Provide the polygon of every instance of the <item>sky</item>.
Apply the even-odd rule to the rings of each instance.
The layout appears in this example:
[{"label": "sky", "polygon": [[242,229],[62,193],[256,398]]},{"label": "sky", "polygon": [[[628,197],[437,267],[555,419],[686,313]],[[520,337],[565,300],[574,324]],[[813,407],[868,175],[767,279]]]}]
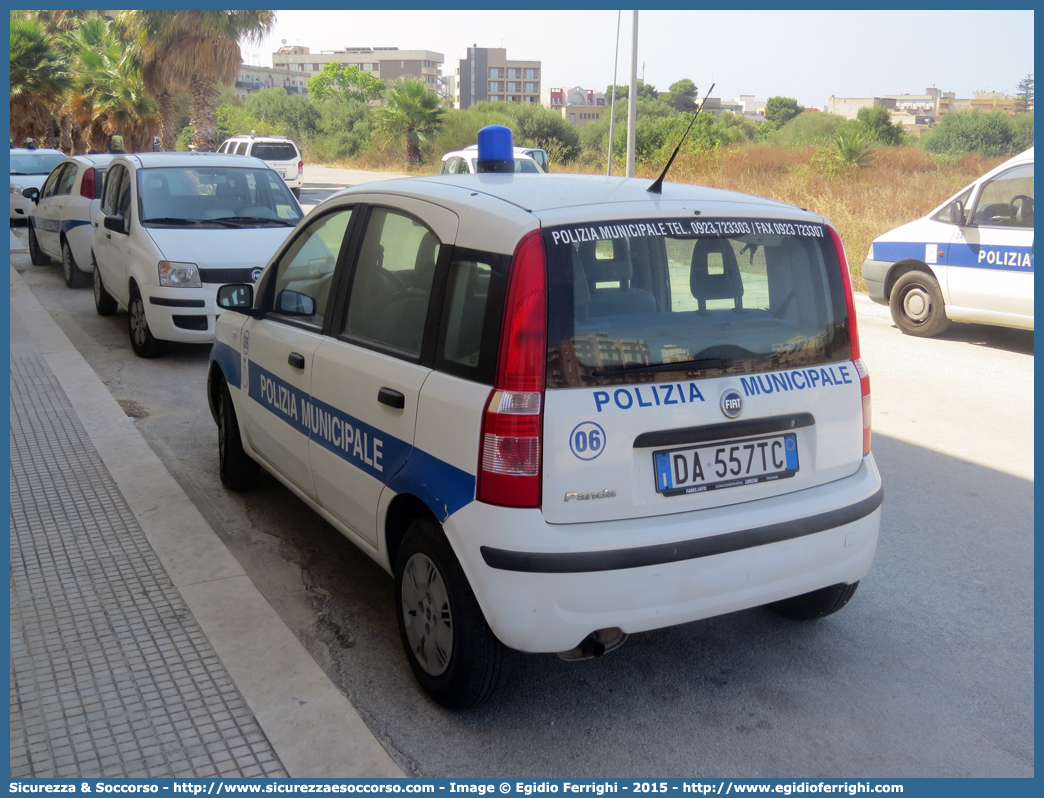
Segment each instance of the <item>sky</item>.
[{"label": "sky", "polygon": [[[643,10],[638,15],[638,76],[662,91],[681,78],[694,80],[702,97],[714,82],[714,98],[746,94],[765,101],[770,96],[790,96],[806,107],[824,107],[830,97],[862,97],[921,92],[932,85],[964,99],[977,91],[1015,92],[1017,83],[1034,69],[1034,13],[1028,10],[842,11],[745,11]],[[509,59],[542,61],[542,86],[579,86],[603,91],[612,83],[618,12],[609,10],[551,11],[433,11],[414,9],[402,11],[279,10],[275,32],[260,46],[244,45],[244,61],[271,67],[271,55],[284,38],[288,44],[308,46],[312,51],[374,46],[430,50],[444,55],[443,75],[451,75],[466,46],[505,47]],[[621,13],[617,84],[628,83],[631,58],[632,11]]]}]

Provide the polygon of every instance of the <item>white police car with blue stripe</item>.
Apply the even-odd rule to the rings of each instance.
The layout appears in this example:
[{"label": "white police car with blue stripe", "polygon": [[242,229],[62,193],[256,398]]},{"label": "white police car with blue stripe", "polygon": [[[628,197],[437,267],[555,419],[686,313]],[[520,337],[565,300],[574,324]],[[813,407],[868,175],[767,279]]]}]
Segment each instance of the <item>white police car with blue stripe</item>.
[{"label": "white police car with blue stripe", "polygon": [[1034,326],[1034,181],[1033,147],[983,176],[923,218],[895,229],[874,240],[862,268],[870,299],[890,306],[893,319],[902,332],[918,336],[934,336],[945,330],[950,321],[983,323],[1032,330]]},{"label": "white police car with blue stripe", "polygon": [[473,706],[493,693],[503,646],[579,659],[604,654],[635,633],[767,604],[788,617],[811,620],[841,609],[869,569],[876,549],[883,492],[870,449],[870,380],[860,357],[847,265],[838,235],[822,216],[762,198],[668,182],[655,194],[644,180],[599,177],[515,175],[502,129],[482,130],[484,172],[475,175],[422,177],[368,184],[339,193],[314,209],[277,252],[256,285],[227,285],[219,290],[219,316],[207,392],[219,431],[220,473],[235,490],[255,485],[261,465],[395,576],[398,623],[408,661],[422,687],[446,707]]}]

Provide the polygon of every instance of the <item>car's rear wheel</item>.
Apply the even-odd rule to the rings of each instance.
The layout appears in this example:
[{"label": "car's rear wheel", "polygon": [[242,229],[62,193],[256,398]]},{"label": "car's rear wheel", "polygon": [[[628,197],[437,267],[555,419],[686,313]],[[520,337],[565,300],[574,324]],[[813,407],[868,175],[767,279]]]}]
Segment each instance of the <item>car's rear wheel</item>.
[{"label": "car's rear wheel", "polygon": [[68,287],[76,289],[86,287],[89,279],[88,275],[80,270],[76,263],[67,240],[63,239],[61,244],[62,248],[62,260],[63,276]]},{"label": "car's rear wheel", "polygon": [[28,249],[32,265],[41,266],[51,264],[51,259],[42,250],[39,245],[33,224],[29,224],[28,235]]},{"label": "car's rear wheel", "polygon": [[93,290],[96,309],[97,313],[102,316],[110,316],[116,313],[118,306],[118,302],[108,293],[104,287],[97,263],[92,252],[93,275]]},{"label": "car's rear wheel", "polygon": [[859,582],[851,584],[838,584],[769,604],[768,607],[778,614],[792,620],[803,621],[819,619],[835,613],[844,607],[856,592]]},{"label": "car's rear wheel", "polygon": [[237,417],[230,392],[226,380],[222,377],[218,388],[217,409],[219,436],[219,472],[222,483],[231,490],[242,491],[256,487],[260,474],[260,465],[246,454],[243,448]]},{"label": "car's rear wheel", "polygon": [[902,332],[909,335],[921,337],[930,337],[942,333],[950,324],[945,312],[945,305],[940,286],[931,274],[921,271],[911,271],[900,276],[893,287],[889,299],[892,318]]},{"label": "car's rear wheel", "polygon": [[136,355],[145,358],[153,358],[161,354],[166,343],[155,338],[149,326],[145,311],[145,305],[139,290],[135,287],[131,289],[130,302],[128,307],[129,333],[131,344]]},{"label": "car's rear wheel", "polygon": [[396,556],[395,573],[398,624],[401,639],[412,670],[419,683],[436,702],[450,709],[466,709],[486,701],[495,690],[503,649],[489,627],[458,561],[439,524],[430,516],[413,521],[406,533]]}]

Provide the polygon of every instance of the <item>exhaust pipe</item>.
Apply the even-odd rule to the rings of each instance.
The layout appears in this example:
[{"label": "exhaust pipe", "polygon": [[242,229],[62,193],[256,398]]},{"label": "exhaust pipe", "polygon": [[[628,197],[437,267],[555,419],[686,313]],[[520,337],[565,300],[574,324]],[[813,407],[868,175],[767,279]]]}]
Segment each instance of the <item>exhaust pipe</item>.
[{"label": "exhaust pipe", "polygon": [[620,647],[629,636],[617,627],[612,627],[595,631],[590,634],[576,647],[567,651],[557,653],[560,658],[565,661],[577,661],[600,657]]}]

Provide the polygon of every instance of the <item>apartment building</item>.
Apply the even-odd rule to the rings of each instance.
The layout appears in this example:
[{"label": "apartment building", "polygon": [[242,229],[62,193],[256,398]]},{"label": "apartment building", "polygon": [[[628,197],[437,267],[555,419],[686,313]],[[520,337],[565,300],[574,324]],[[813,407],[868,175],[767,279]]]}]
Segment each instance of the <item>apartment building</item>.
[{"label": "apartment building", "polygon": [[541,93],[541,104],[559,113],[572,124],[582,127],[598,121],[607,110],[605,93],[590,89],[586,89],[576,86],[571,88],[555,87],[544,88]]},{"label": "apartment building", "polygon": [[298,74],[288,74],[287,70],[241,64],[234,83],[233,88],[236,96],[242,99],[265,88],[282,87],[290,93],[305,93],[307,78]]},{"label": "apartment building", "polygon": [[903,124],[907,131],[915,135],[920,135],[946,113],[973,109],[985,111],[999,110],[1009,114],[1016,113],[1016,98],[999,92],[976,91],[971,99],[956,98],[955,92],[945,92],[935,87],[928,87],[923,95],[903,94],[858,98],[839,98],[831,96],[827,108],[827,112],[843,116],[847,119],[854,119],[862,107],[883,107],[889,110],[892,122]]},{"label": "apartment building", "polygon": [[539,103],[541,94],[541,62],[537,60],[508,60],[506,48],[481,48],[476,45],[465,49],[457,63],[454,78],[454,105],[461,110],[466,109],[477,102],[486,101],[502,101],[524,103]]},{"label": "apartment building", "polygon": [[299,46],[282,46],[273,56],[273,68],[295,74],[300,73],[306,80],[322,70],[329,63],[352,65],[381,79],[387,84],[403,76],[415,77],[424,81],[431,92],[442,92],[442,68],[444,54],[425,50],[400,50],[396,47],[348,48],[340,50],[323,50],[312,53],[309,47]]}]

